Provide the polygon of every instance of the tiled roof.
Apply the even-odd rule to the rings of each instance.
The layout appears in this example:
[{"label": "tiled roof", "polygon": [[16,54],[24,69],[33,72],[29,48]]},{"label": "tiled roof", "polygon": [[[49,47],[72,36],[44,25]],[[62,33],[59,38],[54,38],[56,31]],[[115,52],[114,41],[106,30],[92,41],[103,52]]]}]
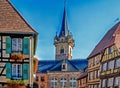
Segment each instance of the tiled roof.
[{"label": "tiled roof", "polygon": [[49,72],[47,71],[52,72],[59,71],[57,72],[62,71],[61,67],[63,62],[66,62],[68,66],[68,70],[66,71],[83,71],[84,69],[88,64],[87,60],[85,59],[78,59],[72,60],[65,59],[61,60],[43,60],[39,61],[38,68],[38,69],[37,73],[44,72]]},{"label": "tiled roof", "polygon": [[30,33],[28,34],[38,33],[36,31],[31,28],[29,24],[27,24],[27,23],[23,18],[12,5],[9,1],[10,0],[0,0],[0,33],[28,33],[26,34]]},{"label": "tiled roof", "polygon": [[98,54],[104,50],[102,49],[104,49],[113,44],[114,44],[115,38],[115,33],[117,32],[118,33],[119,32],[120,34],[120,27],[119,30],[117,30],[119,25],[120,25],[120,22],[119,22],[109,30],[102,39],[93,50],[91,53],[88,58],[89,58],[97,54]]},{"label": "tiled roof", "polygon": [[84,72],[83,72],[77,80],[81,79],[88,76],[88,70]]}]

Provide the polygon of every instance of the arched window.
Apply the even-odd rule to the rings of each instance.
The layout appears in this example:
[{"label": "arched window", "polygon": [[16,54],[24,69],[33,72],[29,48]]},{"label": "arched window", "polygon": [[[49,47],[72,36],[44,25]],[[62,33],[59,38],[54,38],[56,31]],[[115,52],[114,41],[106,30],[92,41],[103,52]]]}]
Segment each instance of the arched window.
[{"label": "arched window", "polygon": [[52,78],[51,81],[51,88],[57,88],[57,78]]},{"label": "arched window", "polygon": [[61,78],[60,83],[60,87],[62,88],[66,88],[66,81],[67,83],[66,78]]},{"label": "arched window", "polygon": [[60,51],[60,54],[64,54],[64,50],[63,47]]},{"label": "arched window", "polygon": [[70,88],[76,88],[76,79],[75,78],[71,78],[70,81]]}]

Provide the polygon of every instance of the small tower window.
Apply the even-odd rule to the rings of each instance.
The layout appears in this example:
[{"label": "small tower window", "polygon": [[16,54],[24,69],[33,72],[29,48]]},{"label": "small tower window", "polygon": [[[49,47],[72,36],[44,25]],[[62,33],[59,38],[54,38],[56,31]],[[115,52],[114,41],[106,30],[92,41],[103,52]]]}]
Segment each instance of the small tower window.
[{"label": "small tower window", "polygon": [[64,54],[64,49],[61,49],[60,52],[60,54]]},{"label": "small tower window", "polygon": [[65,65],[66,64],[62,65],[62,69],[65,69]]},{"label": "small tower window", "polygon": [[62,68],[62,71],[67,71],[67,64],[68,63],[64,62],[62,64],[61,70]]}]

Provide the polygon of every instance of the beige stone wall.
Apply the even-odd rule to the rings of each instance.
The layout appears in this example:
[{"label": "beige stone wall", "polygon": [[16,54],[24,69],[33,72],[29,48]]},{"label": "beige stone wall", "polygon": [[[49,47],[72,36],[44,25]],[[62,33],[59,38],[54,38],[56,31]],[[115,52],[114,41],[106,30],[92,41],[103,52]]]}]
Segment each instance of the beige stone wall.
[{"label": "beige stone wall", "polygon": [[49,83],[49,88],[52,88],[50,87],[51,85],[50,80],[53,78],[57,78],[58,82],[57,84],[57,88],[61,88],[60,85],[60,81],[62,78],[66,78],[67,82],[66,84],[67,88],[70,88],[70,78],[75,78],[76,80],[76,87],[77,85],[77,79],[81,74],[81,72],[79,71],[77,72],[48,72],[48,76],[49,80],[48,79]]}]

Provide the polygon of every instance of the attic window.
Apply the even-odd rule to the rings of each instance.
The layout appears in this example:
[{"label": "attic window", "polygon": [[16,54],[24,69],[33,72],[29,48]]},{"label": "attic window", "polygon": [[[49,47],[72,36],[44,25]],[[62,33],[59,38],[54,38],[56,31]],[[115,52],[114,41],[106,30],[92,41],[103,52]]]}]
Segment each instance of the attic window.
[{"label": "attic window", "polygon": [[63,66],[62,64],[62,69],[65,69],[66,67],[65,63]]},{"label": "attic window", "polygon": [[62,71],[67,71],[67,63],[63,63],[61,69],[62,67]]}]

